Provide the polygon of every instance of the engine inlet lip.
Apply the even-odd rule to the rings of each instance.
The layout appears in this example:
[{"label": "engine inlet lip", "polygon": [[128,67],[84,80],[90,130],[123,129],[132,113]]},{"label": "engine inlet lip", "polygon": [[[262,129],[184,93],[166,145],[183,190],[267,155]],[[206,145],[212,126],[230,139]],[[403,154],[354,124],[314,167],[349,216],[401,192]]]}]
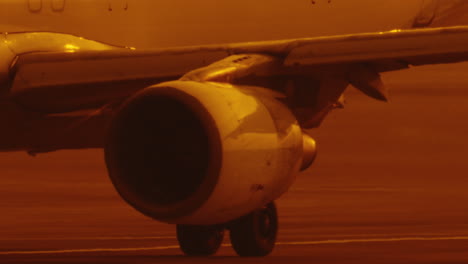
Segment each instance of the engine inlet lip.
[{"label": "engine inlet lip", "polygon": [[[115,114],[109,129],[105,150],[105,158],[110,178],[120,196],[128,203],[143,214],[158,220],[170,223],[174,223],[182,217],[190,215],[199,209],[210,197],[218,183],[222,164],[222,147],[221,138],[215,121],[212,116],[203,104],[193,96],[186,92],[173,87],[159,86],[153,86],[143,90],[135,95],[129,100],[123,104],[119,111]],[[120,114],[124,115],[129,106],[143,96],[146,97],[165,97],[179,101],[193,111],[195,115],[201,122],[209,138],[210,158],[208,165],[208,170],[203,182],[190,198],[164,207],[149,203],[139,198],[138,195],[130,191],[121,180],[117,168],[112,166],[114,161],[112,139],[114,138],[113,134],[118,130],[120,125],[117,118]]]}]

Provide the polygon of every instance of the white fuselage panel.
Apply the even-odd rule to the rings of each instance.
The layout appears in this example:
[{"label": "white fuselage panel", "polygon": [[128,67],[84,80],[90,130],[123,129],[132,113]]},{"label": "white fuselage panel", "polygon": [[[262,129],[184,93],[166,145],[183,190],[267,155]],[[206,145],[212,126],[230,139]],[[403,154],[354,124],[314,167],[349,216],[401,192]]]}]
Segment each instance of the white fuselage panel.
[{"label": "white fuselage panel", "polygon": [[296,38],[349,33],[379,31],[411,27],[422,10],[427,0],[330,0],[296,0],[292,1],[280,0],[201,0],[197,1],[187,0],[78,0],[71,1],[59,0],[8,0],[0,2],[0,32],[23,31],[50,31],[74,34],[99,41],[142,48],[195,45]]}]

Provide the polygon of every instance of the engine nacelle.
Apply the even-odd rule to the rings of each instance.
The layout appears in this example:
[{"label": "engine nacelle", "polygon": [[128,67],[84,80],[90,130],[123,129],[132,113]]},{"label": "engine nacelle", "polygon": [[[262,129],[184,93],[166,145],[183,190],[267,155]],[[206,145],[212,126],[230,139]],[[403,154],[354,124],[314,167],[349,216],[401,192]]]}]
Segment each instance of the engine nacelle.
[{"label": "engine nacelle", "polygon": [[[140,92],[125,103],[115,116],[110,129],[107,145],[105,149],[106,161],[111,180],[122,197],[130,204],[143,214],[164,222],[180,224],[217,224],[226,222],[248,213],[279,197],[290,187],[301,167],[308,166],[315,155],[315,143],[304,137],[295,118],[288,108],[275,98],[279,94],[262,88],[235,86],[228,84],[175,81],[152,86]],[[302,146],[307,141],[306,152]]]}]

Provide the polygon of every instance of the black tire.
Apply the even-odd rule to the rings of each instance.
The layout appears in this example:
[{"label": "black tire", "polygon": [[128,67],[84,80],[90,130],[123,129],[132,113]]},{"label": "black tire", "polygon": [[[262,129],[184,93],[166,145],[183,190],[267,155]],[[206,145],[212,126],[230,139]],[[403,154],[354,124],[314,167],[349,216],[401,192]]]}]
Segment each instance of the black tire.
[{"label": "black tire", "polygon": [[208,256],[212,255],[216,253],[220,247],[224,237],[224,228],[216,226],[205,226],[183,225],[177,225],[177,237],[179,244],[180,248],[184,253],[185,255],[192,256]]},{"label": "black tire", "polygon": [[278,229],[278,220],[276,207],[273,201],[263,208],[257,210],[239,219],[234,221],[230,227],[230,237],[232,245],[237,254],[242,257],[259,257],[269,255],[273,250],[275,246]]}]

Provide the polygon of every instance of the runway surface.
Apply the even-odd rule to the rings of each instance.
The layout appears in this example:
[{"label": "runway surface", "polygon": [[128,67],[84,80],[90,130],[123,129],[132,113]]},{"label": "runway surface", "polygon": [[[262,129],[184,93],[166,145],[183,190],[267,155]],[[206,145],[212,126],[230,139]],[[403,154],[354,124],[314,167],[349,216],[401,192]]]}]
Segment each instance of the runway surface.
[{"label": "runway surface", "polygon": [[155,222],[134,211],[119,198],[108,180],[100,150],[63,151],[32,158],[23,153],[0,154],[0,263],[445,263],[468,263],[468,121],[468,64],[435,66],[384,75],[391,92],[391,103],[376,102],[354,91],[349,91],[346,109],[333,112],[320,129],[311,131],[320,146],[318,160],[312,168],[299,176],[295,185],[278,203],[280,218],[279,242],[273,254],[267,258],[239,259],[228,245],[229,238],[217,256],[210,258],[185,258],[178,249],[173,226]]}]

